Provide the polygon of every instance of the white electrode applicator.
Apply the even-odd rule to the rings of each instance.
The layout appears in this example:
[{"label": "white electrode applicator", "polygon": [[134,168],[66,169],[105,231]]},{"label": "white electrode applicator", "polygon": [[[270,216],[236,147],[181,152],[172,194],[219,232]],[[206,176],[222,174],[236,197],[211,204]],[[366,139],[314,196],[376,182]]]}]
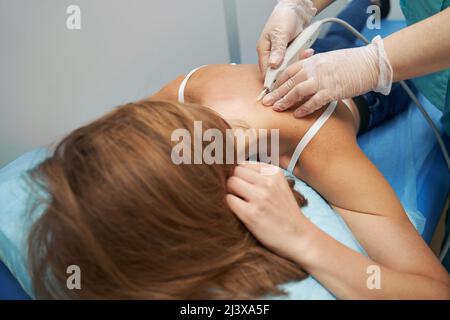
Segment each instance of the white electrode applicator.
[{"label": "white electrode applicator", "polygon": [[276,80],[284,70],[289,67],[293,63],[298,61],[298,55],[303,51],[310,48],[317,38],[320,32],[321,28],[323,24],[323,19],[315,22],[310,25],[299,34],[291,43],[287,48],[285,57],[280,67],[276,69],[268,68],[265,75],[264,88],[258,97],[258,101],[261,101],[265,95],[272,91]]}]

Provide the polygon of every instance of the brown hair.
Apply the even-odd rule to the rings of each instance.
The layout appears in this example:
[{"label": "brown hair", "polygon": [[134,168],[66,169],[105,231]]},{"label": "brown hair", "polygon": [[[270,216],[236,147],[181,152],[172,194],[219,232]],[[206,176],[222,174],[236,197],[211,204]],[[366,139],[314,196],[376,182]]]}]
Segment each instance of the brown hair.
[{"label": "brown hair", "polygon": [[[29,260],[36,298],[183,299],[256,298],[269,294],[283,294],[277,285],[291,280],[302,279],[305,275],[298,266],[264,248],[249,232],[225,204],[226,182],[235,165],[174,165],[170,157],[173,143],[169,137],[176,128],[185,128],[192,133],[194,120],[202,120],[204,130],[214,127],[224,131],[230,126],[209,108],[158,101],[148,101],[125,105],[95,121],[74,131],[60,142],[53,155],[31,173],[31,178],[48,193],[44,214],[34,223],[29,239]],[[75,264],[81,268],[81,290],[70,290],[66,288],[67,267]],[[304,204],[304,198],[296,194],[299,205]]]}]

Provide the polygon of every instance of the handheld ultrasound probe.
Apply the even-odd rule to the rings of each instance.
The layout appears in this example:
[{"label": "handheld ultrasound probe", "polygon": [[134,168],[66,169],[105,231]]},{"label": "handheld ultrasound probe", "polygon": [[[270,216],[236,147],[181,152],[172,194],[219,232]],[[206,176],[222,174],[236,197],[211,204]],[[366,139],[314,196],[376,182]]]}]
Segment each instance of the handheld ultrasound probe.
[{"label": "handheld ultrasound probe", "polygon": [[326,20],[320,20],[313,23],[300,33],[292,42],[288,47],[286,51],[285,57],[283,63],[276,69],[268,68],[265,75],[264,88],[258,97],[258,101],[261,101],[264,97],[267,94],[273,90],[275,82],[282,72],[290,66],[294,62],[298,61],[298,55],[303,51],[311,47],[316,40],[320,33],[321,27]]}]

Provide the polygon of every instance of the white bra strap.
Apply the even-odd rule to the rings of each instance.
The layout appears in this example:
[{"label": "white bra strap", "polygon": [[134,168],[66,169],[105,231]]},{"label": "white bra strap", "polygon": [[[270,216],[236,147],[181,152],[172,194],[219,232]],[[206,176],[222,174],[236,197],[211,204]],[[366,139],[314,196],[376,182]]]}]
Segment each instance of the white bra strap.
[{"label": "white bra strap", "polygon": [[287,169],[287,171],[291,173],[293,172],[301,154],[305,148],[312,139],[333,113],[337,105],[337,101],[334,101],[329,104],[327,108],[322,114],[314,123],[299,142],[292,156],[291,160]]},{"label": "white bra strap", "polygon": [[188,73],[189,74],[185,77],[180,85],[178,92],[178,102],[180,103],[184,103],[185,101],[184,92],[188,81],[193,74],[200,69],[208,65],[204,65],[194,69],[194,70]]}]

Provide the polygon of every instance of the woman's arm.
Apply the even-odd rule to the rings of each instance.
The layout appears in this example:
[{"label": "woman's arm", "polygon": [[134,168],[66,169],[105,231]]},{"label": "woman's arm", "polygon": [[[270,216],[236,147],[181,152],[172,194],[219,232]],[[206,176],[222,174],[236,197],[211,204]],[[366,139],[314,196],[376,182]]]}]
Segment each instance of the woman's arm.
[{"label": "woman's arm", "polygon": [[[366,257],[352,250],[338,242],[316,227],[312,225],[304,235],[305,239],[300,239],[299,248],[303,246],[304,250],[295,254],[295,261],[322,283],[339,298],[346,299],[450,299],[450,289],[448,275],[434,276],[430,267],[429,273],[419,271],[414,268],[407,270],[400,267],[390,268],[383,264],[377,263],[370,257]],[[386,232],[399,232],[399,237],[405,230],[399,226],[382,223],[371,228],[388,226],[391,230]],[[379,277],[379,287],[372,287],[370,277]],[[384,248],[382,243],[377,245],[379,251],[386,251],[390,248]],[[398,259],[407,258],[403,253]],[[425,261],[413,261],[418,264]],[[411,248],[404,248],[405,252]]]},{"label": "woman's arm", "polygon": [[350,113],[347,109],[339,108],[336,112],[323,127],[305,150],[303,155],[300,159],[298,176],[320,193],[342,216],[371,259],[383,266],[394,271],[420,275],[440,281],[448,281],[449,276],[445,270],[412,225],[394,191],[386,180],[373,164],[365,155],[357,145],[354,131],[350,124]]},{"label": "woman's arm", "polygon": [[[262,167],[267,165],[246,163],[237,168],[233,177],[229,179],[228,186],[230,193],[227,197],[228,204],[253,234],[267,247],[277,253],[296,262],[303,268],[311,274],[340,299],[396,299],[418,298],[425,299],[450,299],[449,276],[434,263],[426,273],[421,268],[421,263],[427,263],[426,259],[412,263],[412,269],[407,271],[402,267],[395,264],[391,267],[364,256],[344,246],[320,230],[301,214],[282,173],[269,176],[260,174]],[[389,230],[385,230],[386,234],[395,233],[397,238],[409,238],[408,233],[404,229],[393,224],[378,223],[371,228],[390,226]],[[373,267],[378,268],[380,279],[380,289],[371,289],[369,276]],[[378,251],[386,251],[382,244],[378,244]],[[402,254],[398,259],[409,258]],[[413,267],[415,263],[419,263],[419,267]],[[411,248],[403,248],[404,252]],[[380,259],[384,260],[382,253]],[[419,244],[418,250],[422,251]],[[416,242],[413,236],[412,241]]]}]

